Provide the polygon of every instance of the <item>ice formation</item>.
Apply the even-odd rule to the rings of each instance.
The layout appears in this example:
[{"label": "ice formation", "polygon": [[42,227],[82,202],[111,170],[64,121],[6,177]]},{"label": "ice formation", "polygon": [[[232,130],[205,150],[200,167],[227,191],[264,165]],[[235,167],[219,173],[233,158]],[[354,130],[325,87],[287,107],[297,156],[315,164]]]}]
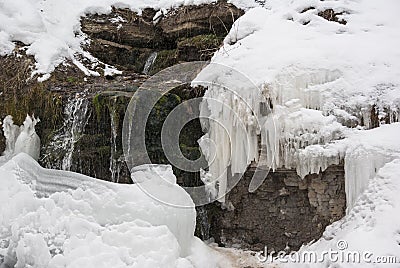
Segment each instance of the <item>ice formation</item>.
[{"label": "ice formation", "polygon": [[352,208],[357,199],[368,186],[369,182],[383,166],[393,160],[400,158],[400,145],[398,141],[398,135],[400,132],[400,123],[395,123],[388,125],[384,125],[378,128],[365,131],[361,131],[350,136],[347,140],[343,141],[348,144],[348,147],[345,154],[345,170],[347,207],[348,211]]},{"label": "ice formation", "polygon": [[13,120],[11,115],[9,115],[4,118],[2,126],[4,136],[6,139],[6,146],[3,155],[8,158],[14,153],[15,149],[15,143],[17,139],[20,132],[20,128],[14,124]]},{"label": "ice formation", "polygon": [[[321,239],[311,245],[303,246],[298,253],[298,257],[307,252],[315,255],[321,261],[317,264],[311,262],[305,263],[292,263],[289,258],[279,267],[326,267],[334,265],[336,267],[398,267],[400,259],[400,247],[399,243],[400,237],[400,218],[398,212],[400,208],[400,195],[398,194],[400,190],[400,160],[398,158],[385,164],[370,180],[367,187],[354,204],[354,206],[344,218],[327,227]],[[337,261],[331,260],[326,254],[324,260],[322,256],[326,251],[338,252]],[[345,243],[345,249],[339,249],[338,243]]]},{"label": "ice formation", "polygon": [[[251,162],[258,160],[258,137],[259,131],[257,119],[259,109],[253,107],[259,106],[260,95],[256,90],[238,93],[230,91],[214,82],[206,92],[201,107],[200,116],[203,129],[208,133],[198,141],[206,160],[210,163],[208,172],[202,176],[203,180],[210,189],[210,194],[214,199],[216,197],[219,201],[224,202],[228,184],[228,177],[238,173],[243,173]],[[250,98],[255,101],[250,104],[243,101]],[[216,180],[218,185],[215,185],[215,178],[219,178]],[[217,187],[219,191],[217,191],[212,187]]]},{"label": "ice formation", "polygon": [[[275,170],[282,167],[296,169],[301,178],[311,173],[319,173],[332,164],[339,164],[343,159],[346,163],[347,177],[349,207],[369,182],[364,177],[372,178],[377,169],[387,162],[386,153],[380,157],[371,152],[371,156],[357,153],[360,148],[352,150],[350,145],[339,141],[350,137],[360,129],[367,129],[398,121],[400,102],[400,56],[396,47],[400,42],[399,23],[393,10],[398,7],[398,2],[389,0],[384,5],[370,1],[292,1],[267,1],[264,8],[253,8],[237,20],[224,41],[224,46],[214,56],[210,64],[199,75],[192,84],[208,87],[201,109],[202,114],[209,118],[202,125],[209,142],[200,144],[203,152],[216,153],[215,159],[209,159],[208,181],[214,183],[220,201],[224,201],[223,197],[230,179],[247,168],[250,162],[258,159],[259,165]],[[318,14],[331,8],[346,24],[325,20]],[[356,164],[368,165],[364,161],[370,161],[369,171]],[[381,46],[375,46],[373,40],[380,40]],[[245,143],[249,145],[247,149],[240,146]],[[206,144],[216,145],[215,150]],[[360,172],[350,168],[360,168]]]},{"label": "ice formation", "polygon": [[[168,183],[161,184],[156,180],[150,178],[154,171],[147,171],[147,179],[132,185],[121,185],[99,180],[67,171],[45,169],[26,154],[19,154],[0,167],[0,198],[2,205],[0,209],[0,226],[2,226],[0,240],[0,264],[16,267],[150,267],[216,267],[217,259],[210,250],[193,236],[196,216],[193,202],[188,194],[170,179]],[[158,175],[171,179],[170,169],[162,167],[157,169]],[[158,199],[151,197],[148,193],[155,195]],[[183,207],[170,206],[176,204]]]},{"label": "ice formation", "polygon": [[23,125],[19,127],[15,125],[13,121],[12,116],[9,115],[4,118],[2,127],[4,135],[6,139],[6,147],[3,154],[6,160],[19,153],[25,153],[29,155],[36,160],[40,159],[39,158],[40,150],[40,139],[35,130],[35,126],[40,120],[35,118],[28,115],[23,123]]}]

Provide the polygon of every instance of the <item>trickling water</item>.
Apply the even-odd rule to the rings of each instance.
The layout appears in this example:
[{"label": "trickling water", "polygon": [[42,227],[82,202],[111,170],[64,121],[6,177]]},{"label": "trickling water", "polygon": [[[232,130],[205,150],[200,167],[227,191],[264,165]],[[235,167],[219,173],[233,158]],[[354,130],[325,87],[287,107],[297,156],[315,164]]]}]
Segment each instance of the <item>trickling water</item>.
[{"label": "trickling water", "polygon": [[81,137],[90,116],[89,109],[89,101],[86,97],[86,92],[81,93],[76,93],[75,96],[69,99],[64,109],[64,120],[63,125],[52,138],[45,150],[43,160],[45,167],[55,169],[70,170],[72,165],[72,158],[76,143]]},{"label": "trickling water", "polygon": [[203,241],[206,241],[210,239],[210,226],[208,216],[208,211],[203,207],[205,206],[198,206],[200,207],[196,207],[197,213],[197,220],[199,223],[201,236]]},{"label": "trickling water", "polygon": [[117,156],[117,141],[118,129],[117,112],[115,106],[117,99],[118,98],[113,98],[113,101],[109,108],[110,108],[111,134],[110,138],[111,146],[110,167],[109,169],[111,173],[111,181],[116,182],[118,182],[120,174],[121,166]]},{"label": "trickling water", "polygon": [[157,52],[153,52],[153,54],[152,52],[146,61],[145,66],[144,64],[143,74],[144,74],[148,75],[150,70],[154,63],[156,59],[158,54]]}]

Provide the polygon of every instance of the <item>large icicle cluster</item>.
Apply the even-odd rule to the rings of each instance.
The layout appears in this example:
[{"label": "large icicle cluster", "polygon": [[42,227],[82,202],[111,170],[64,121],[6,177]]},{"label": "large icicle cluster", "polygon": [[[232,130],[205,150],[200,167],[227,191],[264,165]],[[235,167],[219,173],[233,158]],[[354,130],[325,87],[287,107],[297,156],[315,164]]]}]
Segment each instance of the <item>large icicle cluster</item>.
[{"label": "large icicle cluster", "polygon": [[[237,173],[243,173],[252,161],[258,161],[258,139],[259,129],[257,121],[259,108],[253,109],[259,106],[258,100],[262,97],[255,91],[247,91],[247,96],[230,91],[217,85],[211,85],[212,90],[208,90],[205,94],[204,98],[209,100],[202,102],[201,113],[201,120],[203,129],[209,132],[199,140],[202,151],[210,165],[207,175],[203,176],[203,179],[210,189],[214,198],[217,197],[219,201],[223,202],[225,198],[224,196],[227,189],[227,178]],[[249,99],[254,100],[250,105],[242,100]],[[219,185],[214,185],[216,177]],[[214,187],[219,187],[216,193]],[[208,143],[212,140],[212,144]]]}]

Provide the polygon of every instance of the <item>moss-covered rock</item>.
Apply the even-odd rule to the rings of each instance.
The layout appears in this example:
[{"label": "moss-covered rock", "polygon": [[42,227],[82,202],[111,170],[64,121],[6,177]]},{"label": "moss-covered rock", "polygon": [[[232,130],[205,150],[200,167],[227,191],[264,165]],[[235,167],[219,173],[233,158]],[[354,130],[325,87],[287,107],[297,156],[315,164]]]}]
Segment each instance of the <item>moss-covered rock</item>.
[{"label": "moss-covered rock", "polygon": [[180,61],[187,61],[206,60],[210,59],[214,53],[221,45],[223,38],[218,36],[214,34],[209,34],[205,35],[200,35],[189,38],[185,38],[180,40],[177,45],[177,56]]},{"label": "moss-covered rock", "polygon": [[[33,114],[42,120],[36,127],[37,132],[44,142],[49,138],[62,120],[63,107],[63,100],[62,95],[56,92],[51,92],[46,84],[38,83],[34,80],[30,78],[30,67],[33,61],[29,58],[25,57],[0,57],[0,66],[3,66],[0,70],[0,118],[2,119],[7,115],[12,115],[15,123],[21,126],[27,114]],[[0,133],[0,151],[4,151],[4,136]]]},{"label": "moss-covered rock", "polygon": [[156,59],[151,69],[150,70],[150,74],[152,75],[164,69],[174,65],[178,63],[177,54],[177,53],[176,49],[172,50],[163,50],[158,52],[157,55]]}]

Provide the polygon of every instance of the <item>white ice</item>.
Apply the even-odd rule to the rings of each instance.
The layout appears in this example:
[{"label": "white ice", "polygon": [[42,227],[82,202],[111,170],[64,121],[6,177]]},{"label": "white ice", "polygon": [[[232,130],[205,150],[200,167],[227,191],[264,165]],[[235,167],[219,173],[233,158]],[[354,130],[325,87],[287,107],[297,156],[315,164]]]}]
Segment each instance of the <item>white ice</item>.
[{"label": "white ice", "polygon": [[4,118],[2,126],[4,136],[6,139],[6,147],[3,153],[3,160],[0,161],[4,161],[19,153],[25,153],[29,155],[36,160],[40,159],[39,158],[40,150],[40,139],[35,130],[35,125],[40,121],[38,118],[32,117],[28,115],[23,123],[20,127],[14,124],[12,117],[9,115]]},{"label": "white ice", "polygon": [[[163,184],[156,180],[148,179],[134,185],[123,185],[102,181],[72,172],[46,169],[39,166],[32,158],[25,154],[19,154],[0,167],[0,224],[1,228],[0,247],[0,261],[3,257],[6,265],[20,267],[97,267],[199,267],[217,267],[218,257],[194,236],[195,220],[196,214],[193,203],[189,195],[173,181]],[[156,171],[159,176],[171,177],[170,168],[160,167]]]},{"label": "white ice", "polygon": [[[345,267],[398,267],[400,259],[400,219],[399,215],[400,205],[400,195],[398,194],[400,190],[400,159],[398,158],[385,164],[371,180],[367,184],[366,190],[362,193],[354,204],[354,206],[344,218],[327,227],[321,239],[311,245],[305,246],[300,249],[299,254],[303,252],[313,252],[321,261],[324,252],[338,252],[337,257],[344,261],[332,262],[326,254],[323,261],[316,263],[294,263],[289,260],[287,264],[278,265],[277,267],[326,267],[331,266],[344,268]],[[382,263],[382,257],[395,257],[398,263]],[[344,240],[346,247],[344,250],[339,249],[338,244],[343,245]],[[345,256],[357,256],[357,258],[351,257],[349,258]],[[272,267],[268,265],[264,267]]]}]

